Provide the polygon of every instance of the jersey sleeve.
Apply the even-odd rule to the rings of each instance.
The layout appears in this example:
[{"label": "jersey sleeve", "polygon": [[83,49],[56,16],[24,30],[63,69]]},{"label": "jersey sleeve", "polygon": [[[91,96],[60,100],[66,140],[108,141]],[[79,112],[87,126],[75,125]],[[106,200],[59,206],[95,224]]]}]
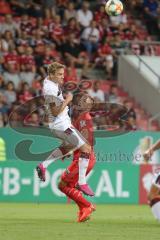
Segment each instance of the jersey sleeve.
[{"label": "jersey sleeve", "polygon": [[60,101],[58,101],[56,88],[53,88],[55,87],[49,84],[45,84],[43,88],[43,94],[45,99],[45,103],[47,104],[54,103],[57,105],[58,105],[58,102]]}]

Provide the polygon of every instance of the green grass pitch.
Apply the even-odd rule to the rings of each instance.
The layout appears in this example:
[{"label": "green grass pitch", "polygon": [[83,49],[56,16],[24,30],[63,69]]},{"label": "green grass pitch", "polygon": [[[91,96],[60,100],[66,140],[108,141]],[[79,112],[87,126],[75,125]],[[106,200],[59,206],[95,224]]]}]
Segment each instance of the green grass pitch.
[{"label": "green grass pitch", "polygon": [[97,210],[90,221],[83,223],[76,223],[77,207],[73,204],[36,204],[0,203],[0,240],[67,240],[65,239],[74,240],[126,240],[160,240],[160,224],[154,219],[148,206],[124,205],[97,205]]}]

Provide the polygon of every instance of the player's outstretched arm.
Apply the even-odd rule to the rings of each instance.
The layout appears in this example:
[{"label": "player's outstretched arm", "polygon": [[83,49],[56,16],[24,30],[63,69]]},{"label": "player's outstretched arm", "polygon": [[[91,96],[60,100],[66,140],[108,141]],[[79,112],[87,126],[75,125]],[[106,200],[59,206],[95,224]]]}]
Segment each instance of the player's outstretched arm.
[{"label": "player's outstretched arm", "polygon": [[73,99],[73,95],[70,93],[69,92],[66,96],[66,98],[63,103],[59,106],[55,106],[57,105],[53,102],[54,103],[50,103],[50,108],[52,113],[54,117],[58,116],[62,111],[63,113],[63,111],[66,107],[72,100]]},{"label": "player's outstretched arm", "polygon": [[149,160],[153,154],[154,152],[155,151],[159,149],[160,149],[160,140],[159,140],[149,148],[144,154],[145,155],[143,155],[146,160]]},{"label": "player's outstretched arm", "polygon": [[160,149],[160,140],[159,140],[151,147],[152,151],[156,151],[156,150]]}]

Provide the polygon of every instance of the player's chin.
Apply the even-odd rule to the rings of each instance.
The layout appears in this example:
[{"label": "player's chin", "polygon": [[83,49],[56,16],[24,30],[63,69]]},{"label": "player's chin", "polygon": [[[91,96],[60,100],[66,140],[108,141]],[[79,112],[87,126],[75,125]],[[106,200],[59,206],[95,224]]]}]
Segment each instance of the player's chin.
[{"label": "player's chin", "polygon": [[60,84],[63,85],[64,81],[65,80],[60,80]]}]

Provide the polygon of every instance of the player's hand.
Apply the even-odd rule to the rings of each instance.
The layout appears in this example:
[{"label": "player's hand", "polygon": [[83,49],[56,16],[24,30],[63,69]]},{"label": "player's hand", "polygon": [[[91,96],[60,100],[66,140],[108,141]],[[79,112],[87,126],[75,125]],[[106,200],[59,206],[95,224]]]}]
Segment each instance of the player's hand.
[{"label": "player's hand", "polygon": [[70,158],[71,156],[71,154],[68,155],[63,157],[62,156],[62,161],[66,160],[64,159],[66,158]]},{"label": "player's hand", "polygon": [[66,100],[68,103],[72,101],[73,97],[73,94],[72,93],[68,93],[66,96]]},{"label": "player's hand", "polygon": [[147,150],[143,155],[144,159],[147,161],[150,159],[153,154],[153,150],[151,149]]}]

